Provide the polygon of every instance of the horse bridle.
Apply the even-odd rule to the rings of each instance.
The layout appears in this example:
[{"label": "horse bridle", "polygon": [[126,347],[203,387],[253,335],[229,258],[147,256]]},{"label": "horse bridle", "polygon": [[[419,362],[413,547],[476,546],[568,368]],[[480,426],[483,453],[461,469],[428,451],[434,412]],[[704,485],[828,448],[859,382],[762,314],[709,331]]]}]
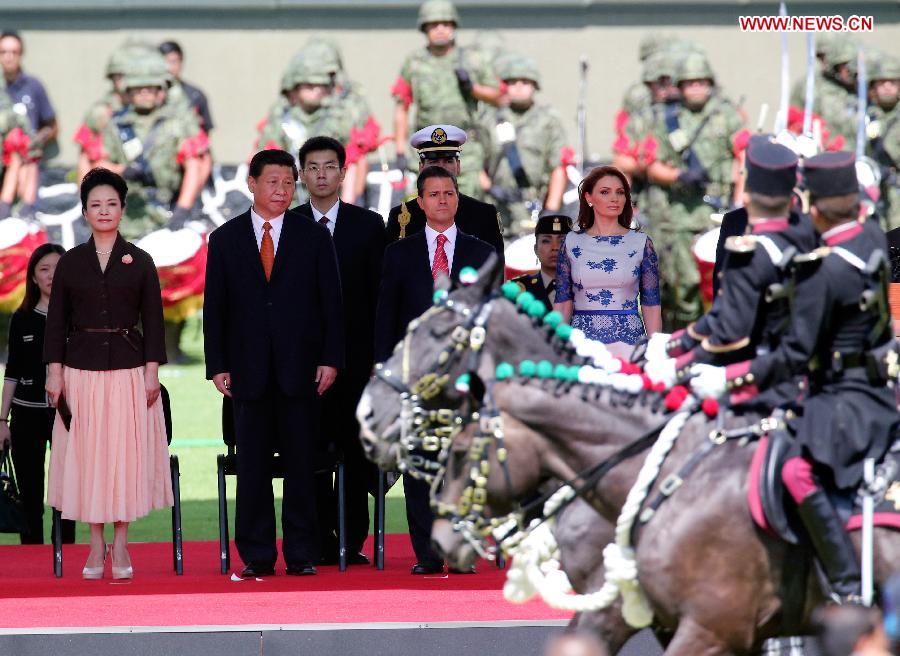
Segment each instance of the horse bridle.
[{"label": "horse bridle", "polygon": [[[401,401],[400,422],[401,435],[398,442],[397,465],[400,471],[427,482],[439,479],[444,466],[438,457],[447,451],[454,435],[471,421],[477,420],[477,415],[461,414],[457,408],[431,408],[426,405],[442,393],[450,381],[450,373],[462,357],[468,352],[470,360],[466,369],[470,377],[477,371],[486,335],[485,325],[498,294],[493,292],[473,309],[450,298],[446,293],[436,292],[434,305],[419,317],[410,322],[403,340],[399,346],[401,353],[400,373],[389,369],[381,362],[375,366],[375,378],[388,385],[398,393]],[[436,314],[448,310],[464,318],[464,322],[454,327],[448,345],[443,348],[430,368],[413,383],[409,383],[412,336],[421,325]]]}]

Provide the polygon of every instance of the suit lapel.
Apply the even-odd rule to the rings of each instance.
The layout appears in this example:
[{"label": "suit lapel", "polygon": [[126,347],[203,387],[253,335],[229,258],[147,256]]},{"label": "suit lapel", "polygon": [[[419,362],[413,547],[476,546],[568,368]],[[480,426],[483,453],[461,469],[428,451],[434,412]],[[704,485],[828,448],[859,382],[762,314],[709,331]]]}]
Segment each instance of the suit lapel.
[{"label": "suit lapel", "polygon": [[349,220],[348,214],[345,210],[345,203],[338,201],[339,202],[337,219],[335,223],[333,238],[339,262],[343,262],[348,254],[347,251],[350,245],[353,234],[352,226],[347,224]]},{"label": "suit lapel", "polygon": [[459,272],[461,268],[467,266],[468,246],[465,234],[459,231],[457,226],[457,236],[454,251],[453,263],[451,271],[451,279],[455,281],[459,279]]},{"label": "suit lapel", "polygon": [[299,213],[292,213],[288,210],[285,214],[282,220],[282,226],[276,251],[270,282],[274,280],[281,270],[286,266],[285,263],[289,258],[288,253],[290,249],[289,244],[296,232],[301,227],[296,225],[296,222],[303,220],[303,215]]},{"label": "suit lapel", "polygon": [[265,276],[253,226],[252,220],[249,209],[245,214],[234,219],[242,224],[238,233],[237,246],[240,253],[245,258],[254,274],[259,280],[259,282],[265,282]]}]

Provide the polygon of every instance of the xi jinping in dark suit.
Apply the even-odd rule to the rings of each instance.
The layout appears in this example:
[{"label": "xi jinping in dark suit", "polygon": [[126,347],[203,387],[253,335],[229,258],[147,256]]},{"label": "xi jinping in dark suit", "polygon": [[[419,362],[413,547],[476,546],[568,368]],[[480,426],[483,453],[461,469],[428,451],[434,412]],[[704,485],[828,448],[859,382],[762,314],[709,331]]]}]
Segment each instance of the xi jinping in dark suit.
[{"label": "xi jinping in dark suit", "polygon": [[[380,283],[384,242],[384,221],[378,213],[339,201],[338,197],[345,171],[346,154],[341,142],[329,137],[318,136],[307,140],[299,150],[301,177],[312,200],[296,209],[331,231],[337,255],[345,314],[346,364],[335,384],[323,397],[320,438],[337,446],[344,457],[345,473],[346,541],[349,564],[364,564],[368,562],[360,552],[369,530],[368,493],[377,483],[377,468],[365,456],[359,436],[359,425],[354,411],[371,374],[374,361],[375,312]],[[338,562],[336,493],[330,471],[316,475],[316,497],[324,563]]]},{"label": "xi jinping in dark suit", "polygon": [[[460,270],[467,266],[478,269],[494,251],[490,245],[458,230],[453,220],[459,201],[456,180],[450,173],[440,167],[428,167],[420,173],[417,183],[419,205],[424,209],[427,222],[425,229],[389,245],[385,251],[383,273],[376,317],[376,360],[383,361],[389,357],[395,345],[403,338],[409,322],[420,315],[432,305],[434,279],[446,274],[457,281]],[[404,474],[404,487],[410,535],[417,560],[413,574],[428,574],[443,571],[443,561],[431,546],[431,526],[433,518],[429,503],[429,485]]]},{"label": "xi jinping in dark suit", "polygon": [[237,486],[235,540],[247,576],[273,574],[276,557],[274,504],[272,486],[272,453],[280,452],[285,467],[282,519],[284,556],[288,574],[314,574],[319,552],[313,484],[315,433],[320,397],[331,385],[344,361],[344,322],[336,255],[328,230],[302,214],[287,210],[294,193],[298,173],[292,156],[284,151],[266,150],[256,154],[250,164],[248,183],[254,196],[253,208],[218,228],[210,235],[204,308],[204,332],[207,375],[222,394],[233,397],[237,458]]}]

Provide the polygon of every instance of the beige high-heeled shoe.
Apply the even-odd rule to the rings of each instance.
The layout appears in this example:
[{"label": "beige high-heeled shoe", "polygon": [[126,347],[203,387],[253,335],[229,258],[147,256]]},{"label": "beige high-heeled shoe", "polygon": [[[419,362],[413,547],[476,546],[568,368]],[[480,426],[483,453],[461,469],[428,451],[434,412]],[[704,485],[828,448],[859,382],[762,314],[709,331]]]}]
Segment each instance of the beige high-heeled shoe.
[{"label": "beige high-heeled shoe", "polygon": [[115,580],[125,580],[133,578],[133,568],[131,564],[125,567],[116,566],[115,562],[115,558],[112,558],[113,551],[110,547],[110,552],[112,560],[112,578]]},{"label": "beige high-heeled shoe", "polygon": [[107,558],[112,548],[108,545],[104,545],[103,552],[103,561],[100,567],[92,567],[84,566],[82,574],[83,578],[87,580],[98,580],[103,578]]}]

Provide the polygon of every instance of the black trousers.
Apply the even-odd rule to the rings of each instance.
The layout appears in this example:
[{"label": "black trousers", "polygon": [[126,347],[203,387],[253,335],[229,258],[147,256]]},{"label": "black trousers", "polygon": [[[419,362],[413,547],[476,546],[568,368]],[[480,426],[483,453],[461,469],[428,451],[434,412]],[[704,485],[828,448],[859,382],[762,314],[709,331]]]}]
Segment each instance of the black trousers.
[{"label": "black trousers", "polygon": [[[331,449],[343,454],[345,475],[345,497],[347,537],[346,542],[348,553],[360,552],[369,530],[368,494],[376,489],[377,481],[377,467],[366,458],[359,436],[360,427],[356,417],[356,408],[368,378],[357,380],[339,376],[333,387],[323,397],[320,434],[320,450]],[[337,554],[337,496],[336,481],[330,472],[316,473],[316,498],[322,550],[324,555]]]},{"label": "black trousers", "polygon": [[441,563],[444,561],[431,545],[431,533],[434,516],[430,506],[430,485],[405,473],[403,479],[407,519],[411,541],[418,562],[423,564],[430,563]]},{"label": "black trousers", "polygon": [[319,543],[316,516],[314,474],[315,430],[319,402],[316,397],[289,397],[280,392],[274,380],[263,398],[253,401],[233,399],[236,443],[236,492],[235,543],[243,563],[274,564],[277,558],[273,485],[273,453],[279,452],[284,470],[283,502],[282,506],[283,554],[286,563],[315,563],[319,557]]},{"label": "black trousers", "polygon": [[[22,544],[42,544],[44,540],[43,532],[45,461],[47,446],[51,440],[53,423],[55,418],[55,408],[33,408],[12,404],[11,409],[11,453],[26,517],[27,530],[20,534]],[[70,544],[75,542],[75,522],[71,520],[62,520],[62,539],[64,543]]]}]

